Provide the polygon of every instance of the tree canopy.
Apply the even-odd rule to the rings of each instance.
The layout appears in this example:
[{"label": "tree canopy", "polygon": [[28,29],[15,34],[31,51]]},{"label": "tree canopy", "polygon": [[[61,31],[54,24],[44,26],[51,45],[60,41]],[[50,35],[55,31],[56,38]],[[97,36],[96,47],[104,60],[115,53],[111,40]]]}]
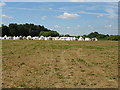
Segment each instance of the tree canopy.
[{"label": "tree canopy", "polygon": [[40,32],[43,31],[52,31],[48,29],[43,26],[39,25],[30,24],[26,23],[27,24],[20,24],[12,23],[7,26],[5,25],[2,25],[2,36],[6,35],[9,36],[29,36],[27,35],[35,36],[39,36]]},{"label": "tree canopy", "polygon": [[92,38],[96,38],[100,40],[116,40],[116,41],[120,40],[120,35],[110,35],[106,34],[108,35],[100,34],[97,32],[91,32],[91,33],[87,35],[83,35],[83,38],[87,37]]},{"label": "tree canopy", "polygon": [[59,36],[59,33],[55,31],[41,31],[39,35],[41,36],[45,36],[48,37],[49,36],[54,37]]}]

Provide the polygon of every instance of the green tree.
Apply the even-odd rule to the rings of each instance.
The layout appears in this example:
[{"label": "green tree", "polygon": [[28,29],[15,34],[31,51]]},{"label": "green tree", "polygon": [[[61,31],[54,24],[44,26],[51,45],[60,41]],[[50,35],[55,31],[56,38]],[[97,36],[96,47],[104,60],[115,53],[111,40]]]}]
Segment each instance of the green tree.
[{"label": "green tree", "polygon": [[2,36],[6,36],[5,35],[9,36],[10,34],[9,29],[6,25],[2,25]]},{"label": "green tree", "polygon": [[39,35],[41,36],[45,36],[48,37],[49,36],[54,37],[59,36],[59,33],[55,31],[41,31]]}]

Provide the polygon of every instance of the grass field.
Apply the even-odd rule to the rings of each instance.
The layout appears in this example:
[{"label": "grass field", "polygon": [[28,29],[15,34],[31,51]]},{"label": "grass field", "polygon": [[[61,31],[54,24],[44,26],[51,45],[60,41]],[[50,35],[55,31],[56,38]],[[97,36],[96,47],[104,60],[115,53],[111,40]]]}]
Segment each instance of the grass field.
[{"label": "grass field", "polygon": [[17,41],[9,40],[3,40],[2,42],[3,47],[2,48],[3,58],[2,63],[3,61],[3,88],[8,88],[12,87],[16,88],[20,87],[29,88],[77,88],[117,88],[118,86],[118,42],[116,41],[99,41],[95,42],[89,41],[88,42],[84,41],[54,41],[38,41],[15,40]]}]

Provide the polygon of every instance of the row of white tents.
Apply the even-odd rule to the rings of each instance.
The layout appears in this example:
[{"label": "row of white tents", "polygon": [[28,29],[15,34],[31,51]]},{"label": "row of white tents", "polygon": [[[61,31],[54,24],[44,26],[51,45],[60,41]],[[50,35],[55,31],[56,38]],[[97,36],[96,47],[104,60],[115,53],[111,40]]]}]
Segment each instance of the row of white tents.
[{"label": "row of white tents", "polygon": [[4,39],[19,40],[60,40],[73,41],[96,41],[99,39],[95,38],[88,38],[78,37],[80,38],[72,37],[54,37],[48,36],[50,37],[39,36],[41,37],[36,36],[34,37],[30,36],[24,37],[26,36],[21,37],[23,36],[12,36],[14,37],[5,35],[4,37],[0,37],[1,40]]}]

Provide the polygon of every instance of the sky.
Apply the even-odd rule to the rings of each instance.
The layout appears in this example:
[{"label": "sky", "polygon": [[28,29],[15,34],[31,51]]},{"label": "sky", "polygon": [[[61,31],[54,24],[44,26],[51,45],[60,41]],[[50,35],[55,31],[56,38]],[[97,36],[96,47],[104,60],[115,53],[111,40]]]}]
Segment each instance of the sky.
[{"label": "sky", "polygon": [[[0,23],[7,25],[11,23],[19,23],[17,24],[32,23],[38,25],[42,25],[49,29],[59,32],[61,34],[79,35],[88,34],[95,31],[104,34],[118,34],[118,4],[117,0],[107,0],[110,2],[89,2],[91,0],[87,0],[88,2],[84,2],[84,0],[71,0],[71,2],[67,2],[69,0],[67,0],[64,2],[47,2],[49,0],[44,0],[45,2],[32,2],[32,0],[28,0],[31,2],[12,2],[16,0],[8,0],[11,2],[7,2],[7,0],[2,0],[6,2],[1,2],[0,5],[0,16],[2,19]],[[79,2],[76,1],[81,1]],[[53,1],[55,0],[51,0]]]},{"label": "sky", "polygon": [[94,2],[92,1],[97,2],[116,2],[120,1],[120,0],[0,0],[3,2]]}]

